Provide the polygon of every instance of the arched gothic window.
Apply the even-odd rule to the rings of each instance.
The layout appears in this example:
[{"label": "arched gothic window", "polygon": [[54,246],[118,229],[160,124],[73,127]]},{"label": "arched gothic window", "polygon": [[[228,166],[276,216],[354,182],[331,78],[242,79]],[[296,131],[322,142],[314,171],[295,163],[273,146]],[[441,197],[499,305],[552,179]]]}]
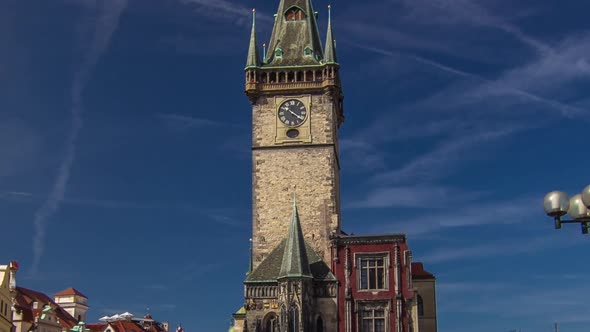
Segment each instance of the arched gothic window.
[{"label": "arched gothic window", "polygon": [[304,12],[298,7],[292,7],[286,11],[285,16],[286,20],[289,21],[296,21],[303,20],[305,17]]},{"label": "arched gothic window", "polygon": [[299,311],[297,307],[298,306],[292,306],[289,311],[288,332],[298,332],[299,330]]},{"label": "arched gothic window", "polygon": [[419,295],[417,295],[417,308],[418,316],[420,317],[424,316],[424,306],[422,297]]}]

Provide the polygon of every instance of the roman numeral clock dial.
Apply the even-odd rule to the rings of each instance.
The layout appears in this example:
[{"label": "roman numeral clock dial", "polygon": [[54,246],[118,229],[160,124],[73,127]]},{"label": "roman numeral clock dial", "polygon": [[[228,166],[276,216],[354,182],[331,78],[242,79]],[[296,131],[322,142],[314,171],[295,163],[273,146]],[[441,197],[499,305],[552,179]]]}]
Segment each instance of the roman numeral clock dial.
[{"label": "roman numeral clock dial", "polygon": [[278,116],[281,122],[290,127],[297,127],[301,125],[305,120],[307,115],[307,111],[305,105],[299,100],[291,99],[293,100],[288,100],[282,103],[280,107],[279,106]]}]

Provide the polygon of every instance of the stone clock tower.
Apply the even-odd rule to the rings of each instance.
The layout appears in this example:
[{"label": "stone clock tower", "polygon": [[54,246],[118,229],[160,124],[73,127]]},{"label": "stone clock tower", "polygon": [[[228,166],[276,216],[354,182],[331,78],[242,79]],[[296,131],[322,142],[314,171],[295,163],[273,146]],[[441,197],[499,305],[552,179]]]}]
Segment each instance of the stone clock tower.
[{"label": "stone clock tower", "polygon": [[296,194],[301,226],[305,239],[325,262],[329,262],[330,251],[329,236],[340,232],[340,207],[338,129],[343,121],[342,93],[335,47],[330,20],[324,49],[319,37],[317,17],[310,0],[281,0],[267,51],[261,58],[254,21],[246,68],[246,93],[252,104],[253,137],[252,146],[253,170],[253,268],[257,267],[284,238],[287,233],[292,210],[293,194]]},{"label": "stone clock tower", "polygon": [[[433,303],[433,275],[426,275],[423,297],[417,296],[412,285],[411,253],[402,234],[363,236],[347,235],[341,231],[338,130],[344,119],[342,102],[343,98],[335,43],[329,14],[325,47],[320,40],[317,23],[317,14],[312,7],[311,0],[280,0],[271,37],[261,56],[256,33],[255,11],[245,73],[245,91],[252,104],[253,218],[252,242],[250,266],[244,284],[244,305],[234,315],[230,332],[323,332],[387,331],[411,332],[425,320],[425,303]],[[429,323],[423,331],[436,332],[436,318],[428,315]]]}]

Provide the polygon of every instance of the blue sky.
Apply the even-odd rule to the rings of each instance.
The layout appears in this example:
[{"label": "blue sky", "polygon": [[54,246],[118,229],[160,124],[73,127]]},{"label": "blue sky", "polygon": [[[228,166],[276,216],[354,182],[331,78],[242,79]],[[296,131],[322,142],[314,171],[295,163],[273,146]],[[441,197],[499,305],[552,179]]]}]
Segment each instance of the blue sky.
[{"label": "blue sky", "polygon": [[[183,324],[188,331],[222,331],[228,328],[230,313],[241,306],[251,219],[250,106],[243,92],[243,71],[249,36],[251,8],[258,8],[259,42],[267,41],[278,1],[194,0],[73,0],[27,1],[5,0],[0,5],[0,218],[4,235],[0,245],[0,260],[20,260],[19,285],[52,293],[73,285],[90,297],[91,319],[128,310],[139,315],[149,307],[155,318]],[[588,145],[590,69],[590,5],[582,1],[436,0],[334,1],[333,22],[344,84],[346,120],[341,130],[343,229],[356,233],[406,232],[416,260],[424,261],[438,279],[439,328],[441,332],[480,331],[549,331],[556,320],[564,331],[585,331],[590,319],[587,296],[589,265],[582,261],[590,242],[574,225],[555,232],[541,205],[544,193],[558,188],[574,195],[590,182]],[[316,0],[321,29],[325,32],[328,1]]]}]

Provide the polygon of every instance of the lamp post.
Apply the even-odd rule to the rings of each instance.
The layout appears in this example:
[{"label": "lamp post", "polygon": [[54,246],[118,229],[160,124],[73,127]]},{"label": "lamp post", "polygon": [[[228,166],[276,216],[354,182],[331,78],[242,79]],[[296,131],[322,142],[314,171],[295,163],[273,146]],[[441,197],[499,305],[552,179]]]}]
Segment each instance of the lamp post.
[{"label": "lamp post", "polygon": [[[564,192],[558,191],[554,191],[547,194],[544,199],[544,209],[548,216],[554,218],[555,225],[555,229],[561,229],[562,224],[573,223],[581,223],[582,234],[588,234],[590,226],[590,184],[581,193],[569,198]],[[573,219],[571,220],[562,220],[562,217],[567,214]]]}]

